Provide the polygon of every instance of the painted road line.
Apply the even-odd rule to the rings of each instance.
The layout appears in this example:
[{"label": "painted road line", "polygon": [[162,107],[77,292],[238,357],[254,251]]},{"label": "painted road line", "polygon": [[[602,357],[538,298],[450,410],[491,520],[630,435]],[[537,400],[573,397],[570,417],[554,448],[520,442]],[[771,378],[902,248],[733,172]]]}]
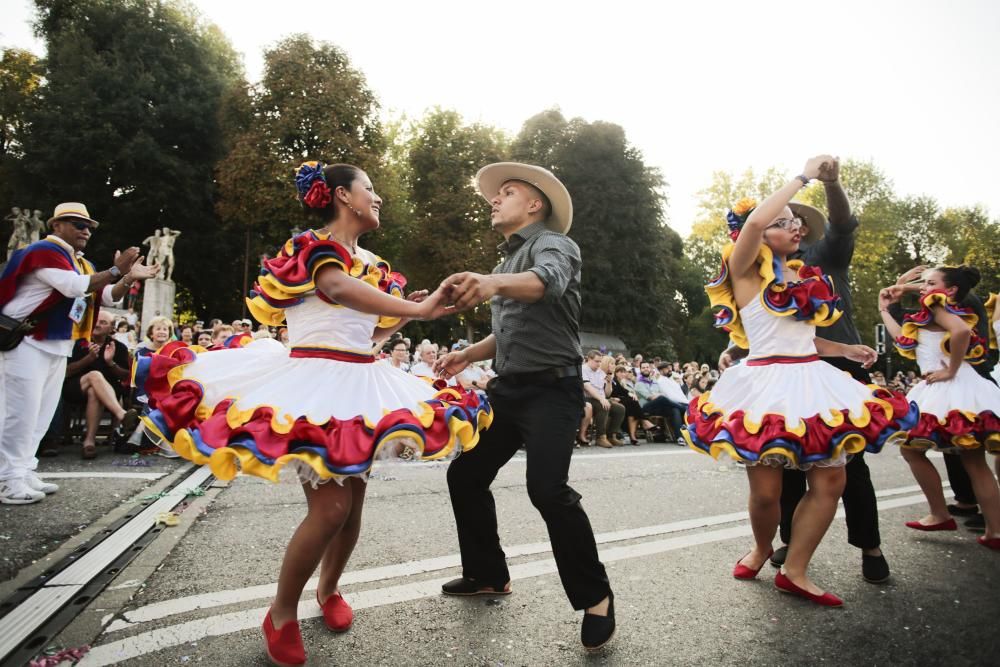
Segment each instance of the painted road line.
[{"label": "painted road line", "polygon": [[[92,648],[79,664],[85,667],[100,667],[201,640],[209,637],[222,636],[259,627],[269,607],[260,607],[186,622],[141,633]],[[668,539],[610,548],[600,551],[601,562],[607,563],[653,555],[715,542],[750,536],[752,532],[748,524],[721,529],[673,537]],[[443,577],[435,579],[348,594],[349,601],[355,611],[442,595],[439,587],[453,577]],[[509,566],[511,581],[555,573],[557,569],[553,558]],[[885,500],[879,503],[880,511],[926,502],[923,494]],[[300,620],[321,616],[322,612],[316,602],[310,599],[300,603],[298,610]],[[843,517],[843,509],[837,512],[837,517]]]},{"label": "painted road line", "polygon": [[[273,597],[276,592],[276,583],[226,590],[183,597],[150,604],[122,613],[123,619],[115,619],[103,632],[108,634],[132,628],[136,625],[199,609],[206,609]],[[433,572],[460,566],[460,555],[454,554],[445,556],[345,572],[341,579],[341,585],[362,584]],[[597,534],[595,538],[598,544],[603,544],[650,537],[748,520],[747,511],[730,513]],[[548,541],[539,543],[516,545],[504,549],[509,558],[536,555],[552,551]],[[882,497],[918,491],[920,487],[913,485],[881,490],[875,495]],[[315,576],[307,582],[304,592],[314,591],[319,581]]]},{"label": "painted road line", "polygon": [[44,479],[74,479],[97,478],[141,479],[155,481],[167,475],[169,473],[139,472],[49,472],[47,473],[39,473],[38,476]]}]

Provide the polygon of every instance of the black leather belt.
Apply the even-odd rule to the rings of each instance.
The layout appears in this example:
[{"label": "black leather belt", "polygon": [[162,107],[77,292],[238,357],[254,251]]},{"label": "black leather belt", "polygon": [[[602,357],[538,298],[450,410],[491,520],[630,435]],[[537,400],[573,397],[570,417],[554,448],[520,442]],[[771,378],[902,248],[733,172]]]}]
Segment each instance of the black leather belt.
[{"label": "black leather belt", "polygon": [[551,368],[540,371],[523,373],[505,373],[498,376],[498,379],[502,381],[520,385],[535,384],[550,384],[560,379],[570,377],[577,377],[581,375],[581,366],[568,366],[570,367]]}]

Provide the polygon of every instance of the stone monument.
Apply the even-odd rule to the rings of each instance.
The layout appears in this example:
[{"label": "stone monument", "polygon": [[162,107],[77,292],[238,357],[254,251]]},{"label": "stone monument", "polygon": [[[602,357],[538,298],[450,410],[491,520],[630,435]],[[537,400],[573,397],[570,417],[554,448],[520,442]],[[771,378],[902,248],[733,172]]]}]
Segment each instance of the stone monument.
[{"label": "stone monument", "polygon": [[9,260],[11,255],[18,249],[26,246],[30,243],[31,235],[31,219],[27,209],[23,210],[18,207],[12,207],[11,212],[3,219],[12,223],[12,232],[8,242],[6,260]]},{"label": "stone monument", "polygon": [[148,265],[158,263],[162,266],[158,277],[146,280],[143,289],[143,301],[141,319],[144,328],[156,317],[161,316],[173,320],[174,316],[174,303],[176,288],[172,278],[174,263],[173,245],[181,232],[165,228],[155,230],[154,234],[143,241],[143,245],[148,245],[150,249],[145,262]]}]

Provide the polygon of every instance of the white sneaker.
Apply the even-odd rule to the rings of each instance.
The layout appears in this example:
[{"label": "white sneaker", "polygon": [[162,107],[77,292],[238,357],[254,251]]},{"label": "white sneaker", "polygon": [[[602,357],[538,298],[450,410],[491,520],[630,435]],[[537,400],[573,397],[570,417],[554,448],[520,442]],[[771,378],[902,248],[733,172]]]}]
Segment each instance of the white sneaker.
[{"label": "white sneaker", "polygon": [[23,478],[16,478],[0,481],[0,503],[5,504],[29,504],[37,502],[45,498],[45,494],[29,487]]},{"label": "white sneaker", "polygon": [[29,488],[47,495],[52,494],[59,490],[59,486],[53,483],[46,482],[42,480],[33,472],[29,472],[23,479]]}]

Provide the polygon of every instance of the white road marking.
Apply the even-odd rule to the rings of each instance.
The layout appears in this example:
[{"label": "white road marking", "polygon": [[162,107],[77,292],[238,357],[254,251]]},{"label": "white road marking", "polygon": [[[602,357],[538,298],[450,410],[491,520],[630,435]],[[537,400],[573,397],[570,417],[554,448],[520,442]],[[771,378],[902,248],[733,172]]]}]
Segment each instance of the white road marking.
[{"label": "white road marking", "polygon": [[48,472],[38,474],[39,477],[45,479],[68,479],[101,478],[139,479],[148,480],[157,480],[167,475],[167,473],[143,472]]},{"label": "white road marking", "polygon": [[[276,592],[276,583],[226,590],[183,597],[150,604],[124,613],[124,620],[116,619],[103,631],[108,634],[131,628],[136,625],[195,610],[222,606],[273,597]],[[345,572],[341,579],[343,585],[375,582],[447,569],[460,566],[460,555],[454,554],[445,556]],[[598,544],[603,544],[655,536],[745,520],[749,517],[746,511],[689,519],[663,524],[627,529],[594,535]],[[541,554],[552,550],[548,541],[538,543],[517,545],[505,548],[506,555],[510,558]],[[886,489],[876,492],[877,498],[919,491],[919,486],[913,485]],[[307,581],[304,593],[314,591],[318,583],[318,576]]]},{"label": "white road marking", "polygon": [[[221,636],[259,627],[269,607],[260,607],[186,622],[137,634],[92,648],[79,664],[85,667],[96,667],[115,664],[122,661],[215,636]],[[709,543],[749,536],[753,533],[748,525],[726,528],[602,550],[600,554],[601,560],[606,563],[652,555]],[[369,590],[346,595],[355,610],[365,609],[441,595],[440,586],[453,577],[442,578]],[[557,569],[552,558],[509,566],[511,581],[555,573]],[[879,509],[884,510],[927,502],[923,494],[879,501]],[[298,612],[300,620],[318,617],[322,613],[315,601],[310,599],[299,603]],[[844,516],[841,508],[836,516]]]}]

